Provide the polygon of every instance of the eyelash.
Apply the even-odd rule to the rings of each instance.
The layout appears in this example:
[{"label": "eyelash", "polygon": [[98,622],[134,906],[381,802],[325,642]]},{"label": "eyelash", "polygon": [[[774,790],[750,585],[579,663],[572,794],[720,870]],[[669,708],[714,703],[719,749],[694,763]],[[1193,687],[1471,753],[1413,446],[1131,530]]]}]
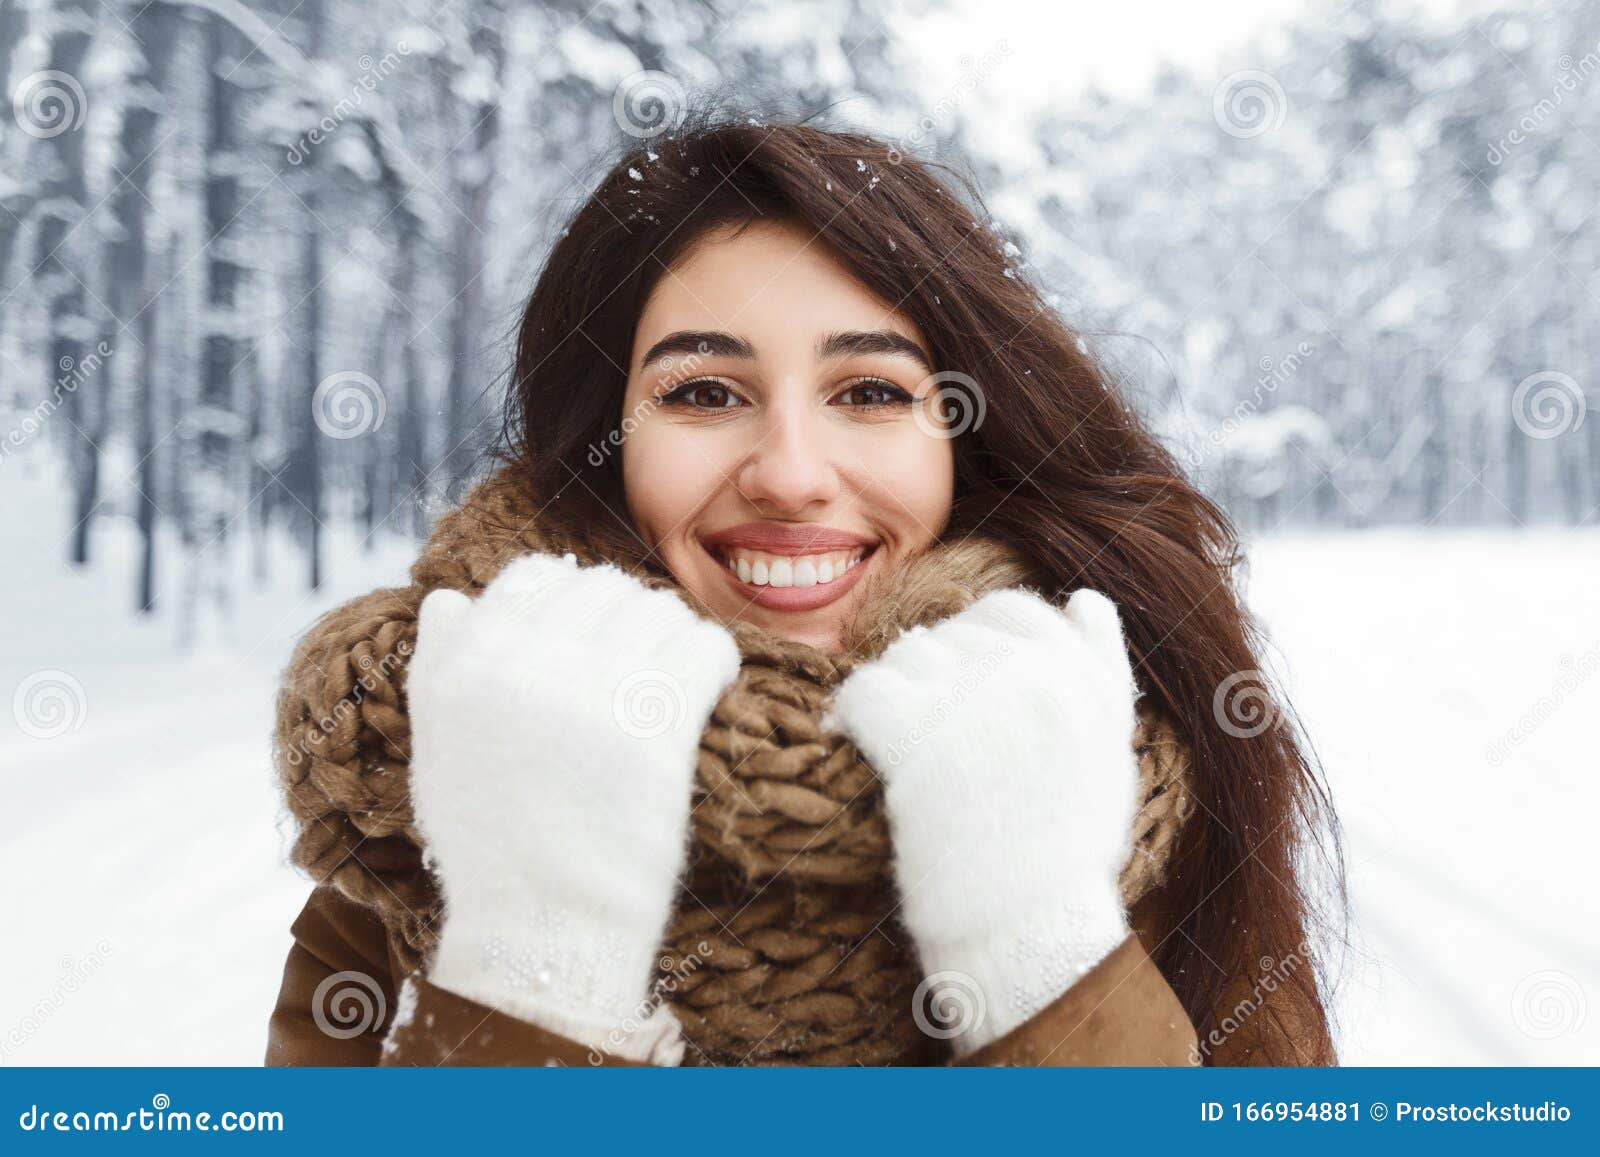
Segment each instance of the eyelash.
[{"label": "eyelash", "polygon": [[[738,408],[733,406],[702,407],[688,402],[689,396],[698,389],[710,386],[722,389],[732,395],[733,391],[724,383],[715,378],[701,378],[686,382],[658,398],[662,405],[681,405],[701,413],[713,413]],[[841,393],[870,386],[879,388],[890,397],[885,401],[859,405],[853,408],[864,410],[877,410],[892,406],[909,405],[915,399],[901,387],[884,379],[873,377],[864,377],[850,382]]]}]

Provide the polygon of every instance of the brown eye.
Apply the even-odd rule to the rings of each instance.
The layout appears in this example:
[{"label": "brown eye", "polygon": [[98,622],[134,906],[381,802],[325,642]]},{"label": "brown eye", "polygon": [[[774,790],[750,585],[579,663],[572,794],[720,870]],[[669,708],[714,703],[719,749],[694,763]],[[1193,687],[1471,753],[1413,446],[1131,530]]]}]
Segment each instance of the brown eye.
[{"label": "brown eye", "polygon": [[880,379],[866,379],[852,384],[836,397],[844,400],[842,404],[862,409],[877,409],[885,406],[909,404],[913,399],[911,395],[900,387]]},{"label": "brown eye", "polygon": [[668,405],[683,405],[700,410],[716,410],[736,408],[738,401],[737,397],[726,385],[710,380],[686,382],[662,397],[661,402]]}]

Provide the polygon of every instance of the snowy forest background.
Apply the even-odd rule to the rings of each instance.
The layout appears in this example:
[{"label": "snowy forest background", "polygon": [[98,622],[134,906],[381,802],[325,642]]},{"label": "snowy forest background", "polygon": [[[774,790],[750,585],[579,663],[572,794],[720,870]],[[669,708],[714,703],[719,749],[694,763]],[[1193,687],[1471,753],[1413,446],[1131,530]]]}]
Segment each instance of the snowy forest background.
[{"label": "snowy forest background", "polygon": [[[20,903],[28,948],[0,959],[0,1062],[254,1062],[304,882],[284,868],[266,747],[273,685],[294,638],[336,600],[402,577],[418,537],[471,476],[495,423],[513,323],[551,238],[619,147],[671,127],[684,102],[722,91],[750,110],[812,112],[972,170],[1025,275],[1039,281],[1252,538],[1251,600],[1270,632],[1345,815],[1358,928],[1341,1006],[1346,1059],[1401,1063],[1600,1062],[1595,934],[1572,929],[1577,851],[1548,835],[1600,804],[1579,719],[1600,711],[1600,421],[1590,414],[1600,375],[1600,0],[1526,4],[1425,19],[1373,0],[1304,4],[1294,20],[1236,44],[1215,70],[1163,65],[1138,93],[1086,88],[1070,101],[1010,106],[1020,46],[998,31],[930,69],[913,48],[919,26],[963,0],[474,0],[0,0],[0,549],[4,554],[0,762],[6,814],[0,872],[48,881]],[[177,1007],[160,1026],[134,1008],[169,995]]]},{"label": "snowy forest background", "polygon": [[1373,2],[1302,24],[1256,68],[1220,78],[1165,72],[1141,101],[1097,95],[996,131],[982,89],[1013,52],[1006,40],[976,46],[955,74],[930,78],[903,65],[896,34],[922,8],[877,2],[445,4],[211,0],[4,0],[0,5],[0,90],[13,94],[13,116],[0,123],[0,435],[7,476],[60,458],[74,499],[64,545],[73,562],[91,562],[97,522],[126,518],[149,545],[128,594],[145,609],[182,574],[196,593],[225,598],[208,543],[291,533],[306,555],[299,582],[320,583],[327,522],[416,533],[470,470],[491,422],[509,350],[503,339],[553,233],[616,144],[666,128],[687,98],[721,84],[758,107],[836,109],[836,120],[893,136],[907,150],[970,162],[1033,275],[1048,285],[1236,516],[1247,525],[1588,523],[1600,507],[1600,423],[1581,421],[1594,386],[1600,297],[1595,189],[1600,183],[1600,2],[1551,5],[1442,29],[1386,22]]}]

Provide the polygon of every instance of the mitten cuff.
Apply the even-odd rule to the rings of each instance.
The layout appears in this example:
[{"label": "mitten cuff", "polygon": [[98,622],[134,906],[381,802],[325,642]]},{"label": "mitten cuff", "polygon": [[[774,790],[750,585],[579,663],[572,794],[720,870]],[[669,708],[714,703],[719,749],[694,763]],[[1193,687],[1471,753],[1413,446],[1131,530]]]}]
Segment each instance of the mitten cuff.
[{"label": "mitten cuff", "polygon": [[926,1003],[918,1003],[917,1016],[932,1023],[931,1034],[950,1039],[959,1057],[1006,1035],[1052,1003],[1126,939],[1130,926],[1113,889],[1104,894],[1057,903],[1027,918],[978,936],[955,941],[917,941],[925,978]]},{"label": "mitten cuff", "polygon": [[602,1053],[643,1064],[672,1067],[680,1065],[685,1049],[680,1023],[666,1006],[642,1002],[637,1012],[617,1021],[524,999],[506,1009],[522,1019],[581,1044],[596,1054]]}]

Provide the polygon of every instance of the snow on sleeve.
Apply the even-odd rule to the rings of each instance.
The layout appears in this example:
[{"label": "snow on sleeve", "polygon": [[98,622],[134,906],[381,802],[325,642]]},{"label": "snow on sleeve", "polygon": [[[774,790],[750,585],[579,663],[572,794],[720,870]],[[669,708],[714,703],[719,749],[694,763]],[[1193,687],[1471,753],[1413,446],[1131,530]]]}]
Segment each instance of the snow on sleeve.
[{"label": "snow on sleeve", "polygon": [[390,1031],[383,1044],[383,1051],[387,1054],[392,1053],[395,1047],[395,1034],[398,1030],[411,1024],[416,1014],[418,1002],[418,990],[414,975],[405,979],[397,996],[394,1017],[391,1023]]}]

